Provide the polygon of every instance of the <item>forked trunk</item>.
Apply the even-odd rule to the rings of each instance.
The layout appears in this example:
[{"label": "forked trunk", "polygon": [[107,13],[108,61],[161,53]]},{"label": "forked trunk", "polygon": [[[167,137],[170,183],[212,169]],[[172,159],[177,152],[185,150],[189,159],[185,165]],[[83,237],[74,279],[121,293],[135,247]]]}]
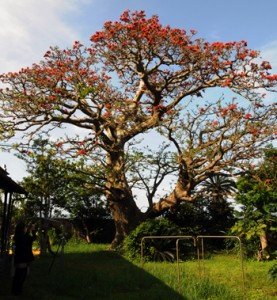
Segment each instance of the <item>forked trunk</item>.
[{"label": "forked trunk", "polygon": [[155,203],[153,206],[153,211],[156,215],[160,215],[165,211],[170,209],[172,210],[179,205],[180,201],[192,201],[192,198],[190,196],[191,191],[193,188],[193,180],[190,178],[186,168],[182,168],[179,173],[178,179],[176,185],[174,189],[169,195],[164,198],[160,199],[159,202]]}]

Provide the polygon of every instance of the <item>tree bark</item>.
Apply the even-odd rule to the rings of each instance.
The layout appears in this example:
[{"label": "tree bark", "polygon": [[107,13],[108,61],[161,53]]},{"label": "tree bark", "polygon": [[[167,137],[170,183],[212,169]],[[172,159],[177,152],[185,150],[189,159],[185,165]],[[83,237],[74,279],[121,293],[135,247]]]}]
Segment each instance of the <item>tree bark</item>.
[{"label": "tree bark", "polygon": [[268,246],[268,241],[265,231],[264,233],[260,235],[261,251],[260,259],[259,257],[258,260],[262,260],[266,258],[268,254],[267,250]]},{"label": "tree bark", "polygon": [[109,171],[107,175],[107,199],[115,224],[116,233],[111,245],[112,249],[116,248],[123,240],[143,219],[144,214],[138,208],[135,201],[130,188],[128,185],[125,175],[126,174],[124,158],[124,152],[123,148],[116,149],[116,151],[109,152],[107,158],[107,164],[109,168]]},{"label": "tree bark", "polygon": [[87,224],[86,226],[86,222],[82,219],[82,223],[84,232],[85,234],[85,238],[88,244],[91,244],[92,240],[91,239],[90,233]]},{"label": "tree bark", "polygon": [[153,206],[153,211],[156,215],[160,215],[165,211],[169,209],[173,209],[178,206],[181,201],[192,201],[193,199],[190,194],[194,186],[194,183],[192,178],[190,177],[186,167],[184,167],[180,170],[177,182],[175,187],[171,194],[170,194],[166,197],[159,200],[159,202],[155,203]]},{"label": "tree bark", "polygon": [[136,228],[143,219],[143,215],[137,207],[135,202],[133,198],[124,197],[126,199],[120,199],[115,201],[109,200],[109,206],[112,213],[116,231],[115,236],[111,244],[111,249],[115,249],[132,230]]}]

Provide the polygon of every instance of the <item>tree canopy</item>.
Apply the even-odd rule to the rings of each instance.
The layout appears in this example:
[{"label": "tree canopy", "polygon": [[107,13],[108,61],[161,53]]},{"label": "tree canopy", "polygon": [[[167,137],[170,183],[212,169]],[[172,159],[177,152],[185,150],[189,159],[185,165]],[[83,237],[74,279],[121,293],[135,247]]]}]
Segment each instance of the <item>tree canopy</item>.
[{"label": "tree canopy", "polygon": [[[13,73],[2,74],[0,78],[5,87],[0,90],[0,136],[7,140],[19,132],[30,140],[39,133],[61,134],[55,145],[62,155],[76,158],[85,156],[89,163],[99,166],[100,174],[93,174],[105,181],[105,184],[97,187],[106,193],[106,198],[114,218],[117,232],[113,245],[118,244],[126,234],[149,215],[157,215],[183,201],[191,201],[203,196],[196,191],[199,184],[220,170],[240,168],[245,162],[260,155],[259,147],[276,137],[276,108],[274,104],[266,105],[262,100],[267,96],[259,91],[272,91],[277,84],[277,74],[270,74],[271,64],[266,61],[259,61],[259,52],[248,48],[246,41],[217,42],[211,43],[197,36],[197,32],[163,26],[156,15],[147,19],[143,11],[131,12],[127,10],[121,16],[119,21],[109,21],[105,23],[102,30],[93,34],[90,39],[91,45],[87,47],[76,41],[71,48],[63,49],[52,47],[47,51],[42,61]],[[143,214],[137,206],[127,177],[128,167],[126,154],[135,137],[143,133],[147,134],[152,129],[157,129],[169,142],[175,150],[175,162],[179,174],[171,193],[164,195],[157,203],[150,203],[148,211]],[[213,88],[219,92],[229,90],[239,98],[218,95],[213,99],[206,99],[204,92]],[[75,136],[71,133],[77,127],[82,133]],[[60,128],[65,128],[71,134],[65,134]]]}]

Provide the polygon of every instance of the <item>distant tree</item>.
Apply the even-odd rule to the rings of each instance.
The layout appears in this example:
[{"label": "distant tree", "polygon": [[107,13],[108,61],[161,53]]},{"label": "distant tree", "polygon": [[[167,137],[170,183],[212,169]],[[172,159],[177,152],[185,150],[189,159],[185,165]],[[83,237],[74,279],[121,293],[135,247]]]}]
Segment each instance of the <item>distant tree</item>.
[{"label": "distant tree", "polygon": [[33,141],[31,145],[31,150],[22,149],[17,155],[17,156],[25,161],[27,169],[26,170],[28,175],[22,179],[21,184],[28,193],[28,198],[24,201],[19,201],[19,206],[18,206],[20,215],[30,222],[35,221],[39,225],[41,253],[46,253],[47,246],[51,253],[51,250],[49,242],[48,231],[50,224],[50,219],[61,216],[61,209],[63,206],[65,200],[64,193],[67,184],[64,170],[63,169],[58,160],[53,157],[53,150],[49,150],[48,139],[39,138]]},{"label": "distant tree", "polygon": [[235,220],[233,209],[230,202],[228,201],[228,197],[236,192],[236,185],[234,181],[229,178],[227,174],[215,174],[202,183],[202,187],[206,192],[210,193],[210,197],[206,200],[208,202],[206,207],[209,217],[209,221],[207,225],[209,228],[209,234],[214,235],[226,235],[229,231]]},{"label": "distant tree", "polygon": [[[86,156],[91,165],[99,167],[100,173],[105,168],[105,184],[102,188],[116,224],[116,234],[111,247],[118,245],[126,235],[140,223],[151,215],[160,215],[166,210],[179,205],[183,201],[190,201],[203,195],[191,195],[198,185],[208,178],[210,172],[217,172],[231,165],[240,166],[248,159],[257,157],[262,144],[273,138],[276,131],[276,112],[271,105],[267,106],[263,103],[263,96],[258,93],[261,89],[270,90],[277,84],[277,75],[270,74],[271,64],[265,61],[257,62],[259,52],[247,48],[246,41],[234,42],[218,42],[210,43],[196,36],[196,30],[187,31],[160,25],[157,15],[147,19],[144,12],[135,12],[125,11],[121,16],[119,21],[105,23],[102,31],[98,31],[90,37],[91,47],[85,47],[79,42],[75,42],[72,48],[68,49],[51,48],[40,63],[13,73],[2,74],[0,78],[4,87],[0,92],[0,138],[8,139],[20,132],[30,139],[39,133],[55,132],[61,134],[61,139],[57,142],[62,154]],[[178,179],[170,192],[161,198],[146,212],[142,212],[138,207],[127,177],[126,150],[136,137],[158,127],[176,149],[176,162],[178,166]],[[212,88],[221,93],[223,89],[227,89],[239,96],[238,100],[219,101],[212,99],[199,102],[196,98],[204,97],[204,92]],[[64,125],[71,134],[74,128],[81,129],[82,134],[77,136],[59,131]]]},{"label": "distant tree", "polygon": [[64,199],[63,195],[67,184],[64,170],[60,164],[60,161],[53,157],[53,151],[49,149],[49,140],[40,138],[33,141],[30,149],[26,150],[24,149],[19,152],[17,156],[25,161],[26,165],[27,176],[23,178],[22,184],[28,193],[29,200],[25,202],[24,212],[25,216],[29,217],[50,219],[49,218],[60,216],[60,209],[63,205]]},{"label": "distant tree", "polygon": [[26,162],[28,176],[24,177],[22,184],[28,193],[28,199],[21,206],[21,213],[26,218],[39,218],[43,226],[43,231],[46,233],[51,218],[55,218],[65,216],[72,218],[79,223],[79,228],[84,232],[87,241],[91,242],[90,232],[88,224],[88,220],[95,219],[103,219],[111,216],[109,211],[102,199],[98,189],[95,189],[92,185],[96,178],[92,179],[90,174],[93,174],[93,170],[85,169],[82,160],[76,161],[74,163],[60,159],[54,145],[47,139],[40,138],[33,141],[29,150],[22,149],[17,156]]},{"label": "distant tree", "polygon": [[277,222],[276,218],[277,208],[276,204],[277,194],[277,149],[271,147],[265,150],[263,161],[258,164],[249,170],[248,174],[240,177],[237,183],[238,190],[239,192],[235,199],[237,203],[241,205],[241,210],[238,214],[240,218],[233,227],[233,232],[238,233],[247,239],[252,240],[258,237],[260,241],[260,245],[258,251],[258,260],[271,258],[272,251],[277,249],[277,245],[276,241],[277,235]]},{"label": "distant tree", "polygon": [[[104,201],[103,196],[98,190],[91,186],[92,180],[89,172],[84,172],[85,168],[82,168],[82,163],[67,165],[67,178],[68,180],[67,189],[64,194],[65,203],[62,207],[69,215],[69,216],[73,221],[77,230],[84,235],[87,242],[90,243],[94,241],[96,236],[103,235],[104,227],[109,229],[110,231],[114,232],[114,228],[112,220],[111,214],[106,202]],[[105,241],[108,240],[104,237],[102,237]],[[94,170],[90,170],[92,174]]]}]

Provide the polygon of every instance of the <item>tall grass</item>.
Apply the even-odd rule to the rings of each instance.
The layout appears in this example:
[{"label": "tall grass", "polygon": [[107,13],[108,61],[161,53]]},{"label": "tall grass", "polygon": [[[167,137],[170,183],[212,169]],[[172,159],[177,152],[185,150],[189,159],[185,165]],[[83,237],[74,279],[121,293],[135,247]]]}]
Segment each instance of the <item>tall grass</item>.
[{"label": "tall grass", "polygon": [[[54,299],[64,300],[75,299],[121,300],[152,299],[172,300],[176,299],[199,300],[203,299],[238,300],[242,299],[241,274],[239,260],[236,256],[218,255],[205,260],[204,273],[199,276],[197,261],[186,261],[180,263],[180,286],[178,281],[177,263],[157,263],[151,262],[145,263],[142,270],[140,262],[130,262],[117,253],[107,250],[107,245],[89,245],[69,243],[65,247],[64,256],[59,253],[55,261],[51,255],[35,259],[31,272],[24,285],[24,291],[21,299],[35,300]],[[261,263],[250,261],[244,262],[246,292],[245,299],[276,299],[277,291],[274,285],[267,279],[267,271],[275,262]],[[8,268],[6,268],[6,276],[1,276],[0,287],[0,299],[14,299],[9,294],[11,281]]]}]

